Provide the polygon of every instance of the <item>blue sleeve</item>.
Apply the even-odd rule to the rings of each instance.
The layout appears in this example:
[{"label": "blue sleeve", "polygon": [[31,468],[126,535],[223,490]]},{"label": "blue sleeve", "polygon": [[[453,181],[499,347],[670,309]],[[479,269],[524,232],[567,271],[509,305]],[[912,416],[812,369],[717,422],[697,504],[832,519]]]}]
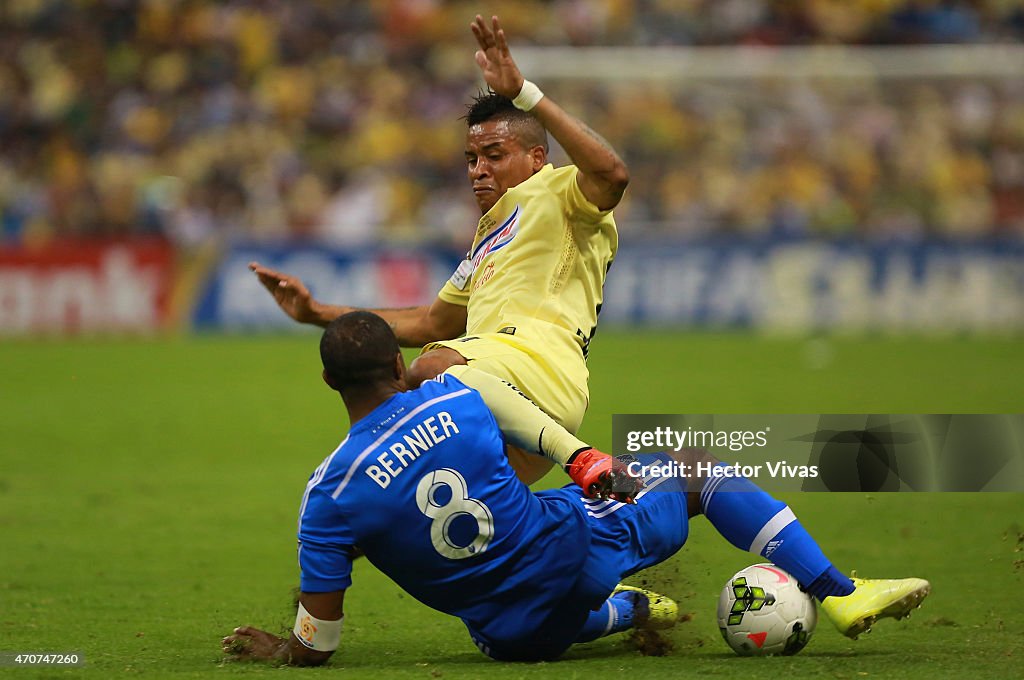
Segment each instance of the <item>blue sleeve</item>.
[{"label": "blue sleeve", "polygon": [[351,586],[352,554],[355,546],[351,531],[330,495],[315,487],[310,493],[300,518],[298,537],[298,559],[301,572],[300,587],[303,592],[331,592],[346,589]]},{"label": "blue sleeve", "polygon": [[351,547],[344,547],[315,544],[300,540],[298,556],[301,571],[300,586],[302,592],[312,593],[331,592],[348,589],[351,585],[351,572],[352,566]]}]

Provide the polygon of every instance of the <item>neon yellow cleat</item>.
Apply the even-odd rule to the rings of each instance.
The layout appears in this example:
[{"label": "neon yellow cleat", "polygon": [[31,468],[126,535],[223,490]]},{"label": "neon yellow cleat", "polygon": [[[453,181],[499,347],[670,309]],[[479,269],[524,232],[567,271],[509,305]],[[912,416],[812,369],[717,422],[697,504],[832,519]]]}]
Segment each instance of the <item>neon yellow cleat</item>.
[{"label": "neon yellow cleat", "polygon": [[852,580],[857,588],[848,596],[840,597],[834,596],[826,598],[821,605],[823,609],[840,633],[855,640],[861,633],[869,631],[876,620],[890,617],[898,619],[908,617],[913,609],[919,607],[924,598],[930,593],[931,587],[928,581],[917,578],[895,579],[858,579],[854,574]]},{"label": "neon yellow cleat", "polygon": [[634,623],[634,628],[646,630],[659,630],[671,628],[675,625],[678,619],[678,607],[675,601],[663,595],[637,587],[618,584],[612,594],[623,592],[634,592],[640,596],[635,606]]}]

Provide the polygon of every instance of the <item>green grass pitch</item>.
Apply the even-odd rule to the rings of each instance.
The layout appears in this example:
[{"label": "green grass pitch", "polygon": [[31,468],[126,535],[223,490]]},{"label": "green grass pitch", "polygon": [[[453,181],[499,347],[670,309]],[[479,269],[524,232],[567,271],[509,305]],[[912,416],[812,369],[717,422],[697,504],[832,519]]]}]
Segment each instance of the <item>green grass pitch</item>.
[{"label": "green grass pitch", "polygon": [[[297,582],[294,534],[297,507],[307,476],[344,435],[346,424],[340,400],[320,383],[315,334],[295,337],[211,337],[141,340],[4,342],[0,353],[0,651],[76,651],[86,656],[85,668],[0,669],[4,677],[122,677],[210,678],[239,676],[447,678],[878,677],[1003,677],[1017,675],[1024,660],[1024,494],[794,494],[786,498],[839,567],[868,576],[920,575],[933,580],[934,594],[908,622],[884,622],[856,643],[839,636],[824,619],[806,651],[793,658],[742,659],[733,655],[720,639],[713,615],[719,587],[733,571],[756,560],[721,541],[702,518],[694,521],[688,546],[653,575],[692,617],[670,633],[674,651],[663,657],[644,656],[613,637],[573,649],[559,663],[516,665],[490,662],[473,648],[461,624],[407,598],[364,561],[356,566],[341,650],[326,669],[279,669],[221,661],[219,638],[243,622],[279,631],[291,626],[290,590]],[[626,333],[604,329],[592,347],[592,404],[582,435],[601,446],[610,443],[612,413],[1020,412],[1024,359],[1019,340],[895,338],[792,340],[728,334]]]}]

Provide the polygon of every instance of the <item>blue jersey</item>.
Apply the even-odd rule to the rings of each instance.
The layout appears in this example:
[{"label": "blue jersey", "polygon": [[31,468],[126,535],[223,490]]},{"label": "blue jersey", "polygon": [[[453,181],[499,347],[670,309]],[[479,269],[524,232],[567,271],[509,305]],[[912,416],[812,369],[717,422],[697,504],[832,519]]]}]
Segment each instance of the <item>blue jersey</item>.
[{"label": "blue jersey", "polygon": [[[347,439],[313,472],[301,503],[298,533],[302,591],[327,592],[349,588],[352,551],[357,545],[375,566],[422,603],[478,626],[486,626],[496,637],[531,627],[535,612],[556,606],[574,586],[587,555],[591,535],[583,505],[566,495],[535,496],[517,479],[506,458],[504,438],[480,395],[453,377],[444,375],[412,391],[395,394],[352,426]],[[509,604],[525,602],[531,606],[510,609]]]}]

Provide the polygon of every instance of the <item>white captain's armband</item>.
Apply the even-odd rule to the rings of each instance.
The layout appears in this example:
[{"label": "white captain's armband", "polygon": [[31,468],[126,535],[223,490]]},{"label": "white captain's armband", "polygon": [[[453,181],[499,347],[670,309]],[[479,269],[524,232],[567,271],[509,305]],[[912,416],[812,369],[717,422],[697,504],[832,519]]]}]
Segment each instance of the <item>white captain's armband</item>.
[{"label": "white captain's armband", "polygon": [[334,652],[339,646],[344,616],[340,619],[333,621],[327,621],[316,618],[309,614],[300,601],[298,608],[293,634],[307,648],[323,652]]},{"label": "white captain's armband", "polygon": [[465,290],[473,270],[473,265],[471,260],[467,258],[461,262],[449,280],[451,284],[460,290]]}]

